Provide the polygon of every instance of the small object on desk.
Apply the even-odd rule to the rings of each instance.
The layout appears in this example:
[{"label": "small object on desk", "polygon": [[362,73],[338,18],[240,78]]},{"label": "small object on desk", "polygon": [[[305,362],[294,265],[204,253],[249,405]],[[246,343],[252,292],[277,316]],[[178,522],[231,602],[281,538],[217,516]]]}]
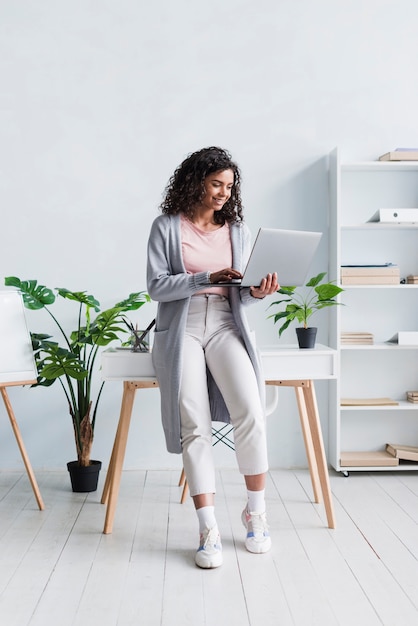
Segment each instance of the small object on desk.
[{"label": "small object on desk", "polygon": [[146,337],[157,321],[154,318],[145,330],[139,330],[137,326],[134,328],[133,324],[129,320],[124,319],[125,323],[131,332],[132,333],[130,341],[130,348],[132,352],[150,352],[149,343],[146,339]]}]

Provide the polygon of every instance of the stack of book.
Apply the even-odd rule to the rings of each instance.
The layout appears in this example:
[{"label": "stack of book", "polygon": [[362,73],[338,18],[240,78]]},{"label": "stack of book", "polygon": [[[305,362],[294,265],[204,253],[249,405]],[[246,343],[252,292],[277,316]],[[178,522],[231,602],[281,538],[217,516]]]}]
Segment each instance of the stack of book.
[{"label": "stack of book", "polygon": [[418,403],[418,391],[407,391],[407,401],[413,403]]},{"label": "stack of book", "polygon": [[345,345],[350,344],[365,345],[369,345],[374,343],[374,337],[372,333],[368,332],[341,332],[341,344]]},{"label": "stack of book", "polygon": [[400,284],[400,271],[398,266],[391,263],[387,263],[382,265],[345,265],[341,266],[340,274],[341,278],[341,285],[379,285]]},{"label": "stack of book", "polygon": [[408,275],[406,280],[407,284],[418,284],[418,276],[416,275]]},{"label": "stack of book", "polygon": [[398,148],[393,151],[385,153],[379,157],[379,161],[411,161],[418,160],[418,149],[414,148]]},{"label": "stack of book", "polygon": [[386,451],[395,458],[403,460],[418,461],[418,447],[406,445],[398,444],[386,444]]}]

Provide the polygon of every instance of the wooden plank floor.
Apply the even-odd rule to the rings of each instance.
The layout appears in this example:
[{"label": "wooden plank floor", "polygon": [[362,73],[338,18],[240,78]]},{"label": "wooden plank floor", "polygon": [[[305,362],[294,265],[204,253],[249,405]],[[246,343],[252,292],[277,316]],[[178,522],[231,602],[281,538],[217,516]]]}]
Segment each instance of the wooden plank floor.
[{"label": "wooden plank floor", "polygon": [[312,490],[308,471],[276,470],[270,472],[267,492],[269,521],[273,542],[270,554],[250,555],[243,546],[244,533],[240,518],[245,498],[242,477],[234,470],[218,471],[217,517],[224,546],[224,565],[219,569],[207,571],[196,568],[193,559],[197,543],[197,521],[190,499],[181,506],[177,471],[124,472],[113,534],[102,535],[105,509],[100,500],[103,475],[97,493],[72,494],[67,472],[36,472],[47,510],[39,512],[25,473],[0,473],[0,625],[5,626],[248,626],[375,626],[404,626],[418,623],[418,477],[416,473],[352,473],[348,479],[331,472],[331,481],[338,528],[328,530],[323,506],[311,503]]}]

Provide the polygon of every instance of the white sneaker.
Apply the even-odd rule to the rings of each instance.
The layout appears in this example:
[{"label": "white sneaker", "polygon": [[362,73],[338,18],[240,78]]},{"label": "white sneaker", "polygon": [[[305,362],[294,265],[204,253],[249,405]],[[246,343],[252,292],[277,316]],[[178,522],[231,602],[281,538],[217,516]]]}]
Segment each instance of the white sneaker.
[{"label": "white sneaker", "polygon": [[265,513],[260,514],[247,511],[245,507],[241,517],[243,524],[247,530],[247,535],[245,541],[245,546],[248,551],[254,553],[264,553],[270,550],[271,546],[271,538],[269,532]]},{"label": "white sneaker", "polygon": [[222,552],[222,546],[217,525],[212,528],[205,530],[200,536],[200,545],[195,556],[195,562],[198,567],[203,568],[215,568],[221,566],[223,561]]}]

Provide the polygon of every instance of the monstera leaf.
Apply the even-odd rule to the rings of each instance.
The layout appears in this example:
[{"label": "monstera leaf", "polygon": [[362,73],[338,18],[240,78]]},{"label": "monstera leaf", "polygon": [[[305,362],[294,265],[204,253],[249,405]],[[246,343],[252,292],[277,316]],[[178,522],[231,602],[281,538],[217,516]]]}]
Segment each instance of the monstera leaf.
[{"label": "monstera leaf", "polygon": [[[107,310],[101,311],[99,301],[92,295],[84,291],[71,291],[65,288],[56,288],[57,296],[52,289],[39,284],[36,280],[22,280],[13,276],[5,278],[5,285],[21,290],[25,307],[31,310],[44,309],[54,321],[65,345],[61,345],[50,335],[42,333],[31,333],[33,350],[38,372],[37,386],[49,387],[58,379],[65,394],[74,429],[77,454],[80,465],[90,464],[90,455],[98,406],[104,382],[102,382],[94,402],[92,398],[92,383],[98,349],[120,339],[130,326],[126,322],[125,313],[137,310],[151,299],[144,291],[131,293],[128,297]],[[68,333],[50,309],[58,296],[76,305],[76,328]],[[97,315],[93,320],[92,313]]]}]

